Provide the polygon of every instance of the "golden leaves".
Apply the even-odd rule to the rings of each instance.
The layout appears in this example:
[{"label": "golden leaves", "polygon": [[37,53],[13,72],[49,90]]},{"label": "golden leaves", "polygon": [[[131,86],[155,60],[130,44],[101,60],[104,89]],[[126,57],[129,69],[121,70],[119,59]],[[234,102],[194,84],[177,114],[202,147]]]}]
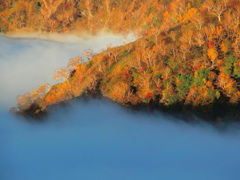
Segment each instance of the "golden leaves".
[{"label": "golden leaves", "polygon": [[197,78],[198,76],[198,72],[196,70],[194,73],[194,78]]},{"label": "golden leaves", "polygon": [[196,8],[192,8],[188,10],[188,12],[183,15],[183,19],[182,17],[184,23],[186,23],[192,19],[196,14],[198,11]]},{"label": "golden leaves", "polygon": [[44,18],[44,19],[48,20],[53,13],[55,13],[58,7],[62,2],[61,0],[53,0],[45,1],[47,0],[42,0],[44,5],[42,9],[41,7],[41,10],[40,10]]},{"label": "golden leaves", "polygon": [[82,62],[82,61],[81,57],[77,57],[70,59],[68,65],[69,68],[72,69],[76,68],[76,66]]},{"label": "golden leaves", "polygon": [[53,76],[53,79],[61,79],[66,80],[68,77],[69,73],[69,69],[65,68],[61,68],[61,69],[56,70],[56,72]]},{"label": "golden leaves", "polygon": [[223,41],[220,46],[221,47],[221,51],[224,51],[222,52],[227,53],[229,49],[228,50],[228,45]]},{"label": "golden leaves", "polygon": [[213,61],[217,58],[218,54],[218,53],[214,48],[210,48],[209,50],[208,48],[207,54],[211,61]]},{"label": "golden leaves", "polygon": [[29,108],[33,103],[37,103],[37,101],[44,97],[46,93],[50,90],[51,86],[47,84],[44,84],[35,89],[30,93],[25,93],[24,95],[20,96],[17,97],[18,105],[18,109],[21,111],[23,111]]},{"label": "golden leaves", "polygon": [[130,92],[130,88],[129,84],[122,82],[118,83],[120,84],[115,84],[113,87],[113,91],[109,92],[111,93],[109,94],[112,99],[118,102],[122,103],[126,101],[127,100],[126,97],[128,92]]}]

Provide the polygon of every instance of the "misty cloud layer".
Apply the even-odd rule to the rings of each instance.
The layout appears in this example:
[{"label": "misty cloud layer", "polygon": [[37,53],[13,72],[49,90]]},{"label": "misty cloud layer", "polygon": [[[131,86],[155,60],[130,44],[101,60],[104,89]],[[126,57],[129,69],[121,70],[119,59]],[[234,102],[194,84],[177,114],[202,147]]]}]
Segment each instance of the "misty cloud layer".
[{"label": "misty cloud layer", "polygon": [[240,135],[239,131],[223,132],[219,132],[215,129],[205,124],[197,125],[193,125],[187,124],[182,121],[158,113],[148,114],[137,112],[133,113],[113,103],[101,100],[84,101],[72,102],[69,106],[57,108],[51,111],[50,116],[43,122],[27,122],[7,114],[0,114],[0,142],[1,146],[0,153],[0,179],[37,180],[49,180],[56,179],[60,180],[71,179],[82,179],[86,180],[99,179],[109,179],[120,180],[124,179],[153,180],[165,179],[170,180],[181,179],[188,180],[192,179],[197,180],[239,180],[240,176],[239,166],[240,164]]},{"label": "misty cloud layer", "polygon": [[71,35],[67,36],[62,36],[52,37],[52,39],[58,38],[60,42],[29,38],[10,38],[0,35],[0,82],[1,86],[0,91],[0,108],[7,108],[16,105],[16,97],[32,90],[44,83],[48,83],[53,84],[57,82],[52,79],[52,77],[56,69],[67,66],[69,59],[74,57],[81,56],[83,51],[87,49],[92,49],[95,53],[99,52],[103,49],[106,49],[109,44],[115,46],[122,45],[124,41],[130,42],[134,40],[133,35],[130,35],[125,38],[119,35],[104,34],[100,34],[97,36],[89,36],[82,38]]}]

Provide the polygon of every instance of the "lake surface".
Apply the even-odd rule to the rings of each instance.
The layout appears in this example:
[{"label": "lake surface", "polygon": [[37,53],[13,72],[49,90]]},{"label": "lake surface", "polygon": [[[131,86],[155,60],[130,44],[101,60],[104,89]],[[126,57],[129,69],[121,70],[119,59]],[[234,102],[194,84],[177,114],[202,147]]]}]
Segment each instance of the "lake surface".
[{"label": "lake surface", "polygon": [[79,39],[62,43],[35,39],[14,39],[0,36],[0,108],[0,180],[62,180],[69,179],[100,180],[120,180],[124,179],[137,180],[157,180],[161,179],[172,180],[181,179],[188,180],[240,180],[240,135],[239,124],[232,125],[221,131],[203,122],[196,124],[187,123],[179,119],[157,112],[134,112],[122,107],[107,100],[94,99],[73,101],[67,106],[53,108],[48,116],[41,122],[33,121],[9,114],[7,109],[15,104],[17,95],[33,89],[44,82],[53,83],[51,77],[55,70],[66,65],[70,58],[82,55],[82,50],[91,48],[97,51],[105,47],[110,43],[121,46],[123,40],[120,36],[102,35],[98,38],[86,39]]}]

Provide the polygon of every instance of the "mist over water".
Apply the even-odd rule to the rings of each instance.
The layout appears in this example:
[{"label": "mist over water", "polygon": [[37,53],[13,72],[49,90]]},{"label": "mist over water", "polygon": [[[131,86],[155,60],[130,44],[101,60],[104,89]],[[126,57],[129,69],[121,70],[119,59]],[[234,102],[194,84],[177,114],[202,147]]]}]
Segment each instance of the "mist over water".
[{"label": "mist over water", "polygon": [[119,35],[106,34],[102,33],[97,36],[88,36],[84,37],[70,36],[52,36],[51,39],[55,39],[58,38],[61,42],[30,38],[11,38],[1,35],[0,36],[0,82],[1,86],[0,91],[0,108],[7,108],[16,105],[16,97],[32,90],[44,83],[55,84],[57,81],[52,79],[55,70],[67,66],[69,59],[79,56],[82,56],[82,52],[87,49],[91,49],[95,53],[97,53],[104,49],[110,44],[113,46],[123,45],[123,41],[130,42],[134,40],[134,36],[130,34],[125,38]]},{"label": "mist over water", "polygon": [[14,39],[0,36],[0,103],[2,107],[0,111],[0,180],[73,180],[77,179],[90,180],[129,180],[157,180],[161,179],[172,180],[180,179],[189,180],[240,180],[240,133],[238,125],[234,125],[235,129],[230,127],[223,132],[205,123],[191,124],[167,115],[157,112],[134,112],[109,101],[101,99],[75,100],[63,107],[52,107],[49,116],[39,122],[12,115],[6,111],[7,107],[14,105],[16,96],[32,90],[42,83],[54,83],[51,79],[55,69],[65,66],[70,58],[81,55],[81,50],[91,48],[96,51],[107,46],[111,42],[122,44],[121,37],[116,38],[104,36],[98,37],[96,41],[80,40],[61,43],[34,39]]}]

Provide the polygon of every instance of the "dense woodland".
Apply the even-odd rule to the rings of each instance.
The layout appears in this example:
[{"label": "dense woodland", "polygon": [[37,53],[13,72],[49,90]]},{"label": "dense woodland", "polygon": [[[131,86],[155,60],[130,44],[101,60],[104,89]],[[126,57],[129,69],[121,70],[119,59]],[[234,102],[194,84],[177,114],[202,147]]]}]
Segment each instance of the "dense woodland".
[{"label": "dense woodland", "polygon": [[130,30],[135,30],[133,31],[141,30],[144,25],[147,29],[150,24],[151,19],[147,19],[151,13],[156,14],[154,22],[159,25],[162,16],[162,12],[167,9],[167,4],[171,1],[167,0],[164,0],[164,3],[159,3],[158,0],[149,0],[145,1],[139,0],[7,0],[9,1],[0,0],[0,31],[5,33],[14,32],[44,32],[48,33],[55,32],[86,32],[95,33],[103,29],[106,31],[117,32],[127,32]]},{"label": "dense woodland", "polygon": [[6,2],[1,1],[0,12],[0,28],[2,32],[31,31],[63,32],[67,31],[76,32],[88,31],[92,33],[95,26],[99,30],[105,29],[110,31],[126,33],[132,31],[139,33],[139,39],[132,43],[119,47],[109,47],[101,53],[93,56],[89,53],[89,61],[83,62],[79,56],[70,60],[67,67],[56,71],[54,78],[63,79],[63,83],[57,84],[51,87],[45,84],[31,92],[18,97],[18,109],[22,112],[30,108],[35,114],[44,111],[47,106],[88,94],[100,94],[126,106],[135,106],[142,104],[156,103],[165,106],[179,105],[192,107],[209,106],[216,104],[227,104],[238,105],[240,97],[240,2],[236,0],[154,0],[107,0],[103,1],[97,0],[61,0],[57,1],[33,0],[13,0]]}]

